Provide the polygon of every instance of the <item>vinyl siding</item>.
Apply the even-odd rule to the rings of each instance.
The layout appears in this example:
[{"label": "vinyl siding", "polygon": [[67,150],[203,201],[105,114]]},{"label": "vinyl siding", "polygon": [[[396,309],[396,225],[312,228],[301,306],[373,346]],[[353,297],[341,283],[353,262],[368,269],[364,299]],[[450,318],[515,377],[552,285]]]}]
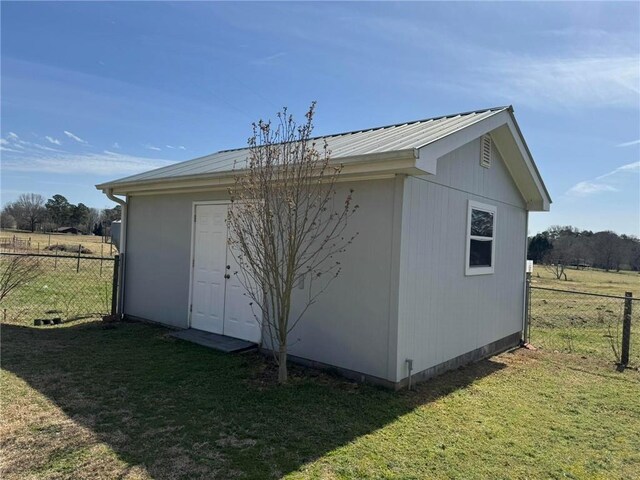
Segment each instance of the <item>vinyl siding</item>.
[{"label": "vinyl siding", "polygon": [[[396,343],[392,342],[393,355],[389,356],[389,339],[397,327],[397,317],[389,299],[397,284],[391,285],[392,272],[399,269],[392,267],[392,247],[395,235],[397,249],[399,232],[393,229],[393,213],[401,199],[402,183],[392,179],[338,184],[338,199],[351,188],[355,189],[354,200],[361,208],[350,220],[347,235],[354,232],[360,233],[353,244],[342,257],[342,273],[307,312],[304,318],[290,334],[290,353],[303,358],[387,379],[390,371],[395,374]],[[226,198],[224,193],[192,193],[129,197],[125,306],[126,314],[181,328],[188,328],[189,285],[192,220],[192,205],[194,201],[219,200]],[[294,293],[294,308],[299,310],[305,291],[296,289]]]},{"label": "vinyl siding", "polygon": [[[494,150],[493,165],[488,169],[479,166],[480,143],[478,139],[437,160],[437,176],[406,177],[404,188],[400,265],[398,348],[396,381],[408,376],[405,360],[412,357],[414,372],[419,372],[519,331],[522,320],[525,244],[527,215],[524,202],[499,154]],[[497,209],[495,238],[496,244],[495,273],[487,275],[465,276],[465,261],[467,226],[467,209],[469,200],[495,205]]]},{"label": "vinyl siding", "polygon": [[180,328],[188,328],[189,285],[192,224],[193,226],[192,209],[193,201],[222,200],[227,196],[224,192],[216,193],[179,194],[132,196],[128,198],[127,235],[127,245],[125,279],[124,310],[126,314]]}]

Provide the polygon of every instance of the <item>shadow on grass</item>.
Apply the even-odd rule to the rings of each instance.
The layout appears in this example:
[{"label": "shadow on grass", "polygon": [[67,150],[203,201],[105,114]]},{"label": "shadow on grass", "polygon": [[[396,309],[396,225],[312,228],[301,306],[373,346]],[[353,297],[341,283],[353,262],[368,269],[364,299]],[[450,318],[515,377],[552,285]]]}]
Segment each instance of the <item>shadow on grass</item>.
[{"label": "shadow on grass", "polygon": [[35,328],[2,324],[2,367],[15,374],[53,401],[73,420],[90,429],[129,465],[144,467],[153,478],[175,477],[177,471],[166,466],[179,461],[183,466],[180,474],[187,478],[201,478],[241,476],[245,478],[268,478],[286,474],[357,438],[380,428],[420,405],[440,398],[502,368],[501,363],[486,361],[450,373],[421,385],[416,392],[394,392],[353,383],[309,370],[293,369],[292,384],[282,387],[263,382],[269,363],[256,354],[228,355],[170,338],[166,329],[142,324],[117,324],[109,326],[96,322],[56,328]]}]

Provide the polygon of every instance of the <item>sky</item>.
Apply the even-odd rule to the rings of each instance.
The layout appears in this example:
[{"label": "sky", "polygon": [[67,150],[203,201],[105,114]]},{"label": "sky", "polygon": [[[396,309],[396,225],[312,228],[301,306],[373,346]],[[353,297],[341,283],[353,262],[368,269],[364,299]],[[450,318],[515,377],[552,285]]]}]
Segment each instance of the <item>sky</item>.
[{"label": "sky", "polygon": [[65,195],[70,201],[100,208],[113,205],[94,184],[226,149],[245,146],[254,120],[271,118],[284,106],[301,117],[313,99],[318,102],[314,133],[321,135],[510,104],[553,200],[550,213],[531,213],[528,233],[534,234],[556,224],[640,235],[640,3],[480,3],[293,3],[113,2],[25,3],[1,2],[1,58],[0,199],[3,204],[24,192]]}]

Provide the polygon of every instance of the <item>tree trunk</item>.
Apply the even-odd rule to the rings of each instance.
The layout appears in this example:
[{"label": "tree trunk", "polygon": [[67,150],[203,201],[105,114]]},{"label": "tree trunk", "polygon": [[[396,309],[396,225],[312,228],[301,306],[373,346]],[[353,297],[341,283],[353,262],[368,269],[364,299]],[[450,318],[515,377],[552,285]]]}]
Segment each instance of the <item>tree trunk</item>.
[{"label": "tree trunk", "polygon": [[287,365],[287,348],[286,344],[284,345],[280,345],[279,350],[278,360],[279,364],[278,379],[278,383],[282,384],[286,383],[288,378]]}]

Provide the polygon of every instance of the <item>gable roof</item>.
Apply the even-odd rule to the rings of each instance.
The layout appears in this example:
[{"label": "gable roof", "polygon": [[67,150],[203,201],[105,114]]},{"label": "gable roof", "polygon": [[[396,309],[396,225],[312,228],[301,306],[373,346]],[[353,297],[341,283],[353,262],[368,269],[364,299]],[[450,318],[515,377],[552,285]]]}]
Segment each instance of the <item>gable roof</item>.
[{"label": "gable roof", "polygon": [[[537,185],[539,205],[537,209],[548,209],[550,198],[518,128],[509,105],[480,110],[324,136],[314,138],[317,142],[326,141],[333,160],[345,164],[343,175],[347,177],[386,175],[399,173],[416,174],[435,173],[438,158],[459,146],[460,141],[467,142],[473,140],[468,134],[479,136],[507,123],[512,123],[511,132],[521,144],[522,155],[526,156],[525,163],[530,163],[532,178]],[[98,189],[118,194],[125,194],[137,192],[166,190],[170,186],[177,187],[181,185],[221,187],[227,183],[232,176],[234,165],[243,165],[249,154],[249,147],[223,151],[97,185]]]}]

